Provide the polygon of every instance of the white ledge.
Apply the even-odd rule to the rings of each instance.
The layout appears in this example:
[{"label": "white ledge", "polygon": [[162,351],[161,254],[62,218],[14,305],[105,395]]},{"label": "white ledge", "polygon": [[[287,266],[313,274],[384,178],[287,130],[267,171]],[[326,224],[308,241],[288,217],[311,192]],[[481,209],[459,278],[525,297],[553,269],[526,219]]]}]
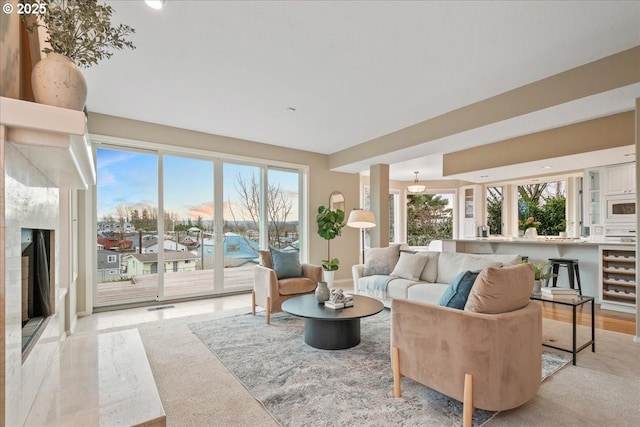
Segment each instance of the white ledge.
[{"label": "white ledge", "polygon": [[0,97],[0,124],[6,127],[6,140],[13,145],[58,188],[87,189],[96,183],[96,175],[85,116],[83,112],[4,97]]}]

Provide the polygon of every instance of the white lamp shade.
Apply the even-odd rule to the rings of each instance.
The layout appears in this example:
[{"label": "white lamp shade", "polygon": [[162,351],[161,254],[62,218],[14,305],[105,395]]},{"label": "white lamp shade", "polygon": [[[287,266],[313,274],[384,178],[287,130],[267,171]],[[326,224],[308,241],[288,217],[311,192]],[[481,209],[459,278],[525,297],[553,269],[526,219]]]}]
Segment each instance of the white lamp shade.
[{"label": "white lamp shade", "polygon": [[373,212],[371,211],[359,209],[355,209],[350,212],[349,217],[347,221],[347,225],[354,228],[372,228],[376,226],[375,219]]}]

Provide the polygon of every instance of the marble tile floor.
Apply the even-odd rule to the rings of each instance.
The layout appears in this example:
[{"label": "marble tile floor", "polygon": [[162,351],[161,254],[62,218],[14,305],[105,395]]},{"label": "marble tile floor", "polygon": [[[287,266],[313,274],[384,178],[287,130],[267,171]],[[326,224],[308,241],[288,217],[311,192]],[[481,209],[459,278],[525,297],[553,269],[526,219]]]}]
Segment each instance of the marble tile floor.
[{"label": "marble tile floor", "polygon": [[[153,306],[135,308],[94,313],[93,315],[79,318],[75,333],[96,332],[118,327],[133,326],[143,323],[166,319],[196,315],[247,307],[251,306],[251,293],[218,297],[206,299],[182,302],[159,303]],[[171,307],[164,309],[160,307]]]},{"label": "marble tile floor", "polygon": [[64,341],[54,355],[49,368],[49,373],[40,388],[24,426],[140,425],[161,427],[165,425],[165,416],[152,373],[136,326],[148,322],[240,309],[249,309],[251,302],[251,293],[184,302],[161,303],[152,306],[102,312],[79,318],[75,333]]}]

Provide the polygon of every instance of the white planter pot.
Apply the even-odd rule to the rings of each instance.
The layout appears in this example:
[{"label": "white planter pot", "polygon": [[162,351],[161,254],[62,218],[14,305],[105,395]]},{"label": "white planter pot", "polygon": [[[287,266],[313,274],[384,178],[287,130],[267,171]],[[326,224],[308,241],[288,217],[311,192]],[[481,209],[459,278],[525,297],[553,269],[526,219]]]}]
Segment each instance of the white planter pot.
[{"label": "white planter pot", "polygon": [[32,70],[32,88],[36,102],[43,104],[69,109],[83,111],[86,102],[87,92],[87,86],[86,81],[81,71],[69,57],[55,53],[49,53],[46,58],[39,61]]},{"label": "white planter pot", "polygon": [[532,292],[535,294],[539,294],[541,293],[542,281],[543,280],[534,280]]},{"label": "white planter pot", "polygon": [[335,271],[331,271],[323,270],[323,281],[327,283],[328,287],[331,288],[333,287],[334,278],[335,274]]}]

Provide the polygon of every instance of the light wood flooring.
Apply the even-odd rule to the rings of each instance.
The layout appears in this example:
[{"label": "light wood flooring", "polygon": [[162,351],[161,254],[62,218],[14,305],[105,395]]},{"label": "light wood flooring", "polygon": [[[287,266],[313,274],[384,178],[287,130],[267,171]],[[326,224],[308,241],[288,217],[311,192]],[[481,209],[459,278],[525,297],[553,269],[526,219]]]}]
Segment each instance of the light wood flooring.
[{"label": "light wood flooring", "polygon": [[[595,306],[595,328],[601,329],[634,335],[636,328],[636,319],[634,314],[625,313],[608,310],[602,310],[597,303]],[[572,312],[570,307],[562,306],[558,304],[548,303],[542,303],[543,317],[550,319],[571,323],[572,319]],[[577,315],[577,323],[580,325],[590,326],[591,322],[591,311],[590,304],[579,307]]]}]

